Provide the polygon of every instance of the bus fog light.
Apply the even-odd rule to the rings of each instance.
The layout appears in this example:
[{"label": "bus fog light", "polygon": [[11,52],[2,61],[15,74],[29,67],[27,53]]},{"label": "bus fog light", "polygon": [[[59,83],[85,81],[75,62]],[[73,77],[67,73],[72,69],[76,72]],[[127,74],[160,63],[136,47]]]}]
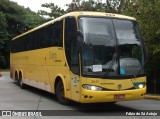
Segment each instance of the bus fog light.
[{"label": "bus fog light", "polygon": [[102,91],[100,90],[104,89],[98,86],[87,85],[83,85],[83,88],[89,90]]}]

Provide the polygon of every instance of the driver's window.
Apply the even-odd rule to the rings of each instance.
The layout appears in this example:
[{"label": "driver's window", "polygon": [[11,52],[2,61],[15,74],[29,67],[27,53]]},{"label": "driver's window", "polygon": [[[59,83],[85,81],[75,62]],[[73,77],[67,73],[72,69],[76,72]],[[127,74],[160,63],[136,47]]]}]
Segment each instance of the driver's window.
[{"label": "driver's window", "polygon": [[78,75],[79,73],[79,60],[78,56],[77,43],[77,35],[76,37],[77,32],[77,28],[76,19],[73,17],[67,17],[69,18],[65,18],[65,51],[68,64],[70,68],[73,73]]}]

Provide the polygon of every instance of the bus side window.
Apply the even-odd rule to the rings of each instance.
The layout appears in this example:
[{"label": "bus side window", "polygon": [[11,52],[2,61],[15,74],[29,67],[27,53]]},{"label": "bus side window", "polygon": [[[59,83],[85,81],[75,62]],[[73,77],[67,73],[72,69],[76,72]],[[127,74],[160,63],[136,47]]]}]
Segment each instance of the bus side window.
[{"label": "bus side window", "polygon": [[79,73],[79,62],[78,53],[77,44],[77,40],[75,36],[77,32],[77,28],[76,19],[73,17],[67,17],[69,18],[65,18],[65,51],[68,64],[70,68],[73,73],[78,75]]},{"label": "bus side window", "polygon": [[54,39],[54,44],[55,46],[59,46],[62,47],[63,43],[62,43],[63,29],[63,20],[59,21],[58,20],[55,24],[54,22],[55,26],[54,24],[54,30],[53,28],[54,33],[52,34],[54,34],[53,41]]}]

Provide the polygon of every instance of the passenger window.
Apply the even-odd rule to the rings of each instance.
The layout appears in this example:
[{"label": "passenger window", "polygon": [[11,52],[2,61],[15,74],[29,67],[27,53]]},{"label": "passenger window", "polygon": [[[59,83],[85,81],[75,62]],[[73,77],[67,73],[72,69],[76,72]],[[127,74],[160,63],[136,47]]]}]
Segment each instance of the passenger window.
[{"label": "passenger window", "polygon": [[54,42],[54,45],[57,46],[61,46],[61,48],[63,44],[62,43],[63,39],[62,41],[63,36],[62,38],[63,34],[63,20],[59,21],[54,24],[54,34],[53,32],[54,36],[53,38]]}]

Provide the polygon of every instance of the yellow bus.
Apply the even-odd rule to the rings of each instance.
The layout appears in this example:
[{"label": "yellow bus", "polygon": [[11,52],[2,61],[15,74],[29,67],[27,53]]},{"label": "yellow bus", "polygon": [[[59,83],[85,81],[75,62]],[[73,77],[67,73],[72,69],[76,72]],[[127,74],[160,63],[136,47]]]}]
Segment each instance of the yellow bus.
[{"label": "yellow bus", "polygon": [[143,99],[146,92],[146,78],[144,66],[145,62],[145,52],[143,43],[139,28],[135,18],[127,16],[109,13],[93,12],[71,12],[37,27],[14,38],[11,43],[10,64],[11,69],[10,74],[12,79],[16,81],[22,89],[26,84],[55,94],[59,102],[66,105],[70,100],[82,103],[91,103],[114,102],[132,100]]}]

